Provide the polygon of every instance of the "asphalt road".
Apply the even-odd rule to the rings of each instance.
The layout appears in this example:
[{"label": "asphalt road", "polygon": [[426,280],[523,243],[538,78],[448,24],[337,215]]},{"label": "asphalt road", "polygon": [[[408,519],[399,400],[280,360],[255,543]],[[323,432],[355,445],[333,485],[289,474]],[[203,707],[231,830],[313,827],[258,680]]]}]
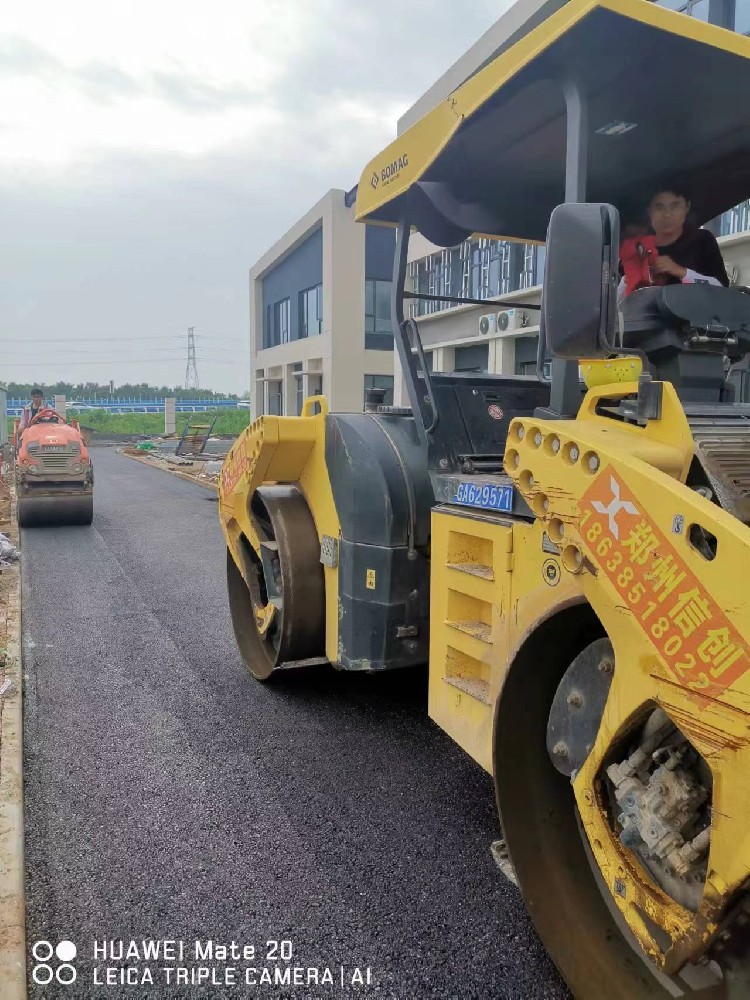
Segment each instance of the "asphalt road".
[{"label": "asphalt road", "polygon": [[[29,954],[29,997],[247,997],[510,998],[560,998],[569,996],[529,923],[515,889],[498,874],[488,850],[497,830],[491,780],[426,717],[426,674],[373,677],[336,674],[329,670],[287,677],[281,686],[263,687],[247,675],[235,647],[225,600],[225,551],[213,493],[104,449],[96,449],[95,522],[91,528],[35,529],[23,533],[23,619],[25,658],[25,766],[28,941],[74,942],[76,982],[68,986],[36,984]],[[182,962],[102,959],[102,941],[184,940]],[[254,958],[195,959],[195,942],[256,947]],[[331,974],[334,984],[284,986],[285,966]],[[139,982],[147,967],[154,980],[126,987],[119,978],[128,965]],[[183,978],[211,965],[213,981],[193,986]],[[283,970],[281,985],[260,985],[263,968]],[[179,982],[161,970],[172,964],[189,970]],[[357,966],[372,983],[351,986]],[[62,967],[56,955],[45,964],[54,974]]]}]

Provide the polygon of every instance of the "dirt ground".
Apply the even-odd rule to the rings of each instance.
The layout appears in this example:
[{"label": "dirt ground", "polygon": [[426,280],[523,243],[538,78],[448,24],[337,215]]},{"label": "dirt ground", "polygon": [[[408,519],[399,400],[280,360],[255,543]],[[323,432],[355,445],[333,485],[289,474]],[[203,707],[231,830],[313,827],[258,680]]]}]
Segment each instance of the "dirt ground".
[{"label": "dirt ground", "polygon": [[126,447],[122,449],[123,453],[152,465],[163,470],[187,479],[192,479],[206,486],[218,488],[219,472],[206,472],[205,468],[207,460],[220,460],[220,456],[212,456],[208,459],[187,459],[179,464],[169,461],[160,454],[152,451],[145,451],[132,447]]},{"label": "dirt ground", "polygon": [[[0,687],[5,679],[5,663],[9,622],[8,615],[8,609],[9,595],[17,588],[17,563],[10,569],[0,567]],[[0,481],[0,533],[7,535],[14,544],[18,544],[17,530],[11,523],[11,517],[10,470],[8,470]]]}]

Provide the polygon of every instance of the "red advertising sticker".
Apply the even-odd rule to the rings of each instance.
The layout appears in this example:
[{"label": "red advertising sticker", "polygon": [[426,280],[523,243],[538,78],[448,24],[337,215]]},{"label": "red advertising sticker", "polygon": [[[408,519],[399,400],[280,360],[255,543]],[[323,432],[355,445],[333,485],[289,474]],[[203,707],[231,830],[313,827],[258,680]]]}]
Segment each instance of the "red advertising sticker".
[{"label": "red advertising sticker", "polygon": [[593,559],[614,586],[659,654],[673,679],[690,688],[712,696],[718,695],[737,681],[750,667],[747,647],[738,631],[670,542],[647,514],[645,508],[619,475],[610,466],[601,472],[581,500],[579,529]]}]

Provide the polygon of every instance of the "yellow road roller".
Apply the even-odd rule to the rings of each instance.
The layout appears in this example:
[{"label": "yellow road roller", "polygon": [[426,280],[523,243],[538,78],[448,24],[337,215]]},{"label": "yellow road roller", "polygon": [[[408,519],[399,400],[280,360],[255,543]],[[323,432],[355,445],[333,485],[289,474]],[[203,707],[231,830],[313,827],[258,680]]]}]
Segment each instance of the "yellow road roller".
[{"label": "yellow road roller", "polygon": [[[394,334],[411,406],[361,413],[329,414],[324,398],[307,399],[300,418],[261,416],[235,443],[222,467],[219,511],[226,540],[229,602],[239,648],[253,676],[267,681],[283,670],[325,661],[343,670],[378,671],[429,662],[429,713],[495,780],[505,869],[516,882],[539,934],[574,994],[580,998],[750,997],[750,407],[735,400],[727,372],[750,353],[750,296],[741,289],[698,280],[640,286],[618,304],[620,238],[666,173],[690,185],[696,227],[750,197],[749,39],[638,0],[572,0],[463,84],[364,168],[358,189],[357,218],[397,228],[392,307]],[[414,228],[439,247],[454,246],[473,234],[547,245],[536,377],[430,372],[416,321],[405,317],[408,242]]]}]

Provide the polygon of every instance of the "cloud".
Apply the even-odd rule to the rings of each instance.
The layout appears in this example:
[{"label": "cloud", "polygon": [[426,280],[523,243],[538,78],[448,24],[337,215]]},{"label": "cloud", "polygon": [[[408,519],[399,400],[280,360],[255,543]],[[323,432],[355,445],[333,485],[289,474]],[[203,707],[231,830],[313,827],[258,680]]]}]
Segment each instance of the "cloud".
[{"label": "cloud", "polygon": [[[208,5],[132,0],[127,7],[72,0],[62,7],[28,0],[6,12],[0,43],[0,193],[4,206],[4,239],[0,243],[0,335],[8,346],[0,363],[0,378],[52,380],[58,377],[174,382],[184,377],[184,335],[188,325],[205,338],[198,355],[202,384],[241,391],[247,387],[247,269],[330,187],[351,188],[370,157],[394,137],[397,118],[500,14],[488,0],[473,6],[471,24],[463,11],[414,0],[406,6],[394,0],[355,8],[338,0],[267,0],[263,3],[217,0]],[[83,338],[103,338],[96,352]]]}]

